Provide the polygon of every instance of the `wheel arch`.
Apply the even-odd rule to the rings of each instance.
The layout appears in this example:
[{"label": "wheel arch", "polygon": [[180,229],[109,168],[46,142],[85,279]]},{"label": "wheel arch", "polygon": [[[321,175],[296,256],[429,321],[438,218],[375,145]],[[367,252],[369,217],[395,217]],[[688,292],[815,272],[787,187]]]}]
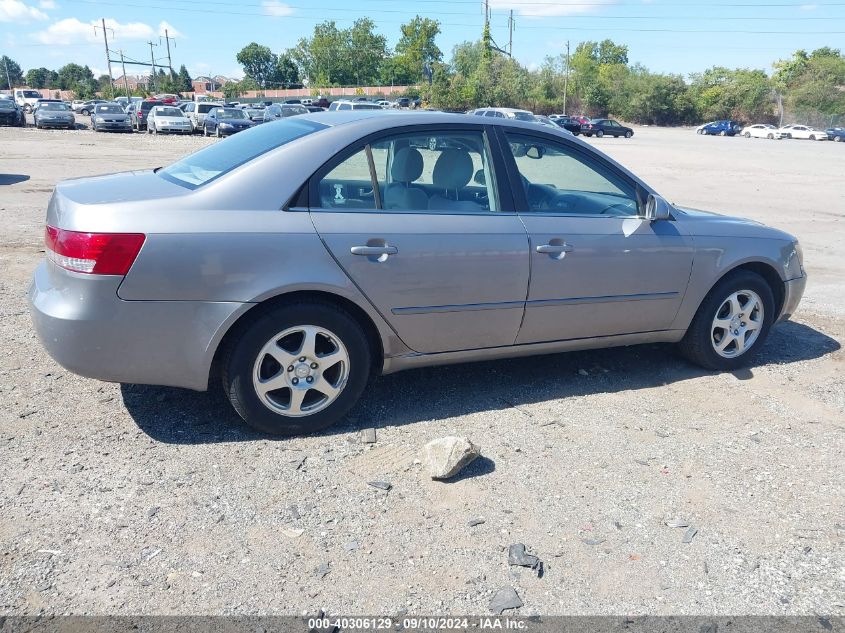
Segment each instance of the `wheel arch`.
[{"label": "wheel arch", "polygon": [[267,298],[253,305],[229,325],[217,344],[209,369],[208,381],[209,385],[220,376],[222,359],[228,346],[250,325],[268,311],[277,306],[295,302],[328,304],[342,308],[361,326],[365,333],[372,352],[372,373],[381,373],[384,362],[384,342],[378,327],[366,310],[347,297],[325,290],[291,290]]}]

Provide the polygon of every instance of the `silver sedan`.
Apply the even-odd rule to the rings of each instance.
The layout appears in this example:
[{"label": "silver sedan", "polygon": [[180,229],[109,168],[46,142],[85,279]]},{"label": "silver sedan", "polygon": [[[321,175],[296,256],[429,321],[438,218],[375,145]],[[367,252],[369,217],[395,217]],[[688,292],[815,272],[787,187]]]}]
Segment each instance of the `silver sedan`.
[{"label": "silver sedan", "polygon": [[341,418],[363,393],[372,375],[423,366],[653,342],[675,342],[690,360],[712,370],[732,370],[752,360],[775,323],[793,314],[806,282],[799,245],[793,236],[755,222],[672,206],[630,171],[573,136],[528,122],[445,114],[364,111],[309,114],[265,124],[203,149],[165,168],[60,182],[47,209],[46,260],[37,267],[29,295],[35,328],[48,352],[67,369],[99,380],[167,385],[202,390],[220,380],[234,408],[253,427],[272,434],[299,434],[323,429]]}]

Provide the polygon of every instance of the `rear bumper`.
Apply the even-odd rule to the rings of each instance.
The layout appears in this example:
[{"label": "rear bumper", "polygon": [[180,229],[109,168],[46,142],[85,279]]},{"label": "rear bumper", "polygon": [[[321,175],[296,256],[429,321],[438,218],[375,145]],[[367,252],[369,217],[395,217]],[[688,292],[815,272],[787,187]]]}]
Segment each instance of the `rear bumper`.
[{"label": "rear bumper", "polygon": [[783,307],[777,321],[788,320],[794,313],[803,295],[806,286],[807,278],[805,274],[804,276],[791,280],[784,283],[784,302]]},{"label": "rear bumper", "polygon": [[37,268],[28,294],[31,315],[37,335],[51,357],[72,373],[105,381],[173,386],[203,391],[207,389],[209,372],[215,351],[223,334],[233,322],[252,305],[243,303],[183,301],[125,301],[116,296],[121,277],[72,273],[43,260]]}]

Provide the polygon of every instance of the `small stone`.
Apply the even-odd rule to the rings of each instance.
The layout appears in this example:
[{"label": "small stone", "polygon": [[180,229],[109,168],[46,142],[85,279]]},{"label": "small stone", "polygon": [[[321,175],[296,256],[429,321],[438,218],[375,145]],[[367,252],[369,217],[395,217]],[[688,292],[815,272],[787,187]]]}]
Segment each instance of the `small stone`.
[{"label": "small stone", "polygon": [[540,564],[539,557],[526,553],[525,544],[519,543],[510,545],[508,552],[508,561],[509,565],[526,567],[534,569],[537,569]]},{"label": "small stone", "polygon": [[328,563],[322,563],[317,569],[317,574],[319,578],[323,578],[330,573],[331,569]]},{"label": "small stone", "polygon": [[356,541],[352,540],[344,544],[344,549],[348,552],[350,552],[358,549],[359,545]]},{"label": "small stone", "polygon": [[604,543],[606,539],[600,538],[590,539],[592,538],[582,538],[581,541],[587,545],[593,546],[598,545]]},{"label": "small stone", "polygon": [[492,612],[500,615],[506,610],[513,609],[517,609],[523,606],[524,604],[514,588],[510,586],[506,586],[499,589],[492,599],[489,605]]},{"label": "small stone", "polygon": [[754,442],[759,444],[762,440],[762,436],[760,432],[755,432],[755,433],[751,435],[749,439]]},{"label": "small stone", "polygon": [[698,532],[698,529],[694,527],[689,527],[684,536],[682,542],[685,543],[691,543],[694,538]]},{"label": "small stone", "polygon": [[360,431],[360,435],[362,443],[369,444],[376,443],[377,440],[376,435],[376,428],[365,428]]},{"label": "small stone", "polygon": [[655,433],[658,437],[664,438],[668,438],[670,435],[669,433],[663,430],[656,430]]},{"label": "small stone", "polygon": [[367,483],[370,486],[381,490],[388,491],[392,489],[392,484],[382,481],[372,481]]},{"label": "small stone", "polygon": [[150,519],[157,515],[161,507],[155,506],[150,508],[149,508],[147,512],[147,518]]},{"label": "small stone", "polygon": [[671,528],[685,528],[690,526],[689,522],[679,518],[677,518],[666,522],[666,525]]},{"label": "small stone", "polygon": [[300,537],[304,533],[304,529],[299,528],[283,527],[281,530],[282,534],[289,538],[294,539]]},{"label": "small stone", "polygon": [[469,520],[468,524],[470,527],[474,527],[478,525],[486,523],[484,518],[475,518],[470,520]]},{"label": "small stone", "polygon": [[453,477],[461,470],[480,455],[479,449],[466,437],[447,436],[432,441],[426,444],[423,450],[423,461],[427,468],[432,479],[447,479]]}]

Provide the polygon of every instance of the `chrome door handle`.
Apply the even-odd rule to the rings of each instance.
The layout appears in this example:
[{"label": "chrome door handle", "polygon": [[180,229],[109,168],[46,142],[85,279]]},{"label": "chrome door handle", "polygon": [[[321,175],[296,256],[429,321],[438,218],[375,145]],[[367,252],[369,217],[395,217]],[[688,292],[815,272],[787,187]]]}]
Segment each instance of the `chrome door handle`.
[{"label": "chrome door handle", "polygon": [[535,248],[537,253],[546,254],[556,254],[572,252],[575,249],[572,245],[564,243],[565,244],[549,244],[539,245]]},{"label": "chrome door handle", "polygon": [[398,253],[398,248],[394,246],[353,246],[350,250],[353,255],[368,256],[394,255]]}]

